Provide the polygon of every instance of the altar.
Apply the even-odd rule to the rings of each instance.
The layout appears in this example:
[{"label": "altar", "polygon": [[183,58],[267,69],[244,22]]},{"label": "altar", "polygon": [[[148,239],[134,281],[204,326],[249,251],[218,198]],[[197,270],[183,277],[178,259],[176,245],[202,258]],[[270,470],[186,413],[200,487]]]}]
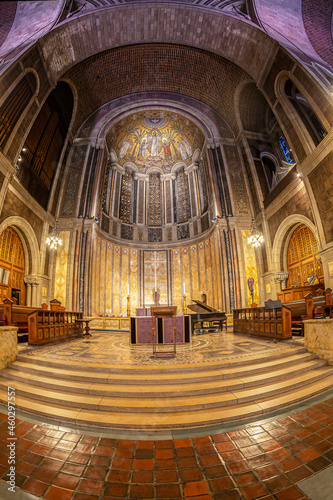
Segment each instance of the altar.
[{"label": "altar", "polygon": [[130,343],[133,345],[148,344],[154,344],[153,333],[154,328],[156,328],[156,339],[158,344],[173,344],[173,328],[174,326],[173,321],[175,321],[176,333],[176,344],[185,344],[191,342],[191,338],[190,319],[189,315],[181,315],[177,316],[167,316],[163,317],[147,316],[139,316],[131,317],[130,324]]}]

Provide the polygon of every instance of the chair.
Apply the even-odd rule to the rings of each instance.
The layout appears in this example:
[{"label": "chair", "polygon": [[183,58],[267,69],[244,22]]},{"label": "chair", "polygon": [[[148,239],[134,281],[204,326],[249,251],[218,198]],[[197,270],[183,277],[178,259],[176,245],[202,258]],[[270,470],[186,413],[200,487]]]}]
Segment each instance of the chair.
[{"label": "chair", "polygon": [[7,324],[7,319],[4,313],[0,313],[0,326],[6,326]]}]

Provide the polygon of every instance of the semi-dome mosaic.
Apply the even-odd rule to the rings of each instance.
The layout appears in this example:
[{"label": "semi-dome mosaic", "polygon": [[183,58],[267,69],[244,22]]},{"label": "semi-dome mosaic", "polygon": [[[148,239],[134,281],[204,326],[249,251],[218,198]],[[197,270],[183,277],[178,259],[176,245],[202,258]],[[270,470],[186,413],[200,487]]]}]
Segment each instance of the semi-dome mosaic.
[{"label": "semi-dome mosaic", "polygon": [[204,140],[203,134],[197,126],[185,116],[169,111],[153,110],[155,111],[144,111],[133,114],[120,121],[112,127],[108,135],[108,142],[110,149],[114,150],[117,155],[119,164],[123,165],[128,162],[133,163],[140,172],[145,172],[151,167],[159,167],[163,173],[168,173],[177,162],[182,161],[188,165],[192,164],[192,156],[195,151],[202,148]]}]

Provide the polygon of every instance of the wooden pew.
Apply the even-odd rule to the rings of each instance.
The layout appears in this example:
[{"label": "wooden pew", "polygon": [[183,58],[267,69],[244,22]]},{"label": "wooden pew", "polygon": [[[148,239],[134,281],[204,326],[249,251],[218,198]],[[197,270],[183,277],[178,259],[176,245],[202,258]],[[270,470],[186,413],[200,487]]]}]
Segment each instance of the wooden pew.
[{"label": "wooden pew", "polygon": [[291,326],[291,312],[288,307],[284,306],[272,309],[268,309],[264,307],[237,309],[233,310],[234,332],[243,333],[280,340],[287,339],[292,337]]},{"label": "wooden pew", "polygon": [[9,325],[17,326],[18,330],[18,342],[24,342],[28,340],[28,315],[39,308],[34,307],[24,306],[19,306],[11,299],[6,298],[3,305],[4,309],[3,311],[6,317],[8,326]]},{"label": "wooden pew", "polygon": [[83,320],[83,312],[76,312],[56,310],[52,311],[45,310],[39,309],[41,310],[35,310],[28,315],[29,341],[29,345],[41,345],[64,340],[75,337],[83,337],[83,328],[82,324]]}]

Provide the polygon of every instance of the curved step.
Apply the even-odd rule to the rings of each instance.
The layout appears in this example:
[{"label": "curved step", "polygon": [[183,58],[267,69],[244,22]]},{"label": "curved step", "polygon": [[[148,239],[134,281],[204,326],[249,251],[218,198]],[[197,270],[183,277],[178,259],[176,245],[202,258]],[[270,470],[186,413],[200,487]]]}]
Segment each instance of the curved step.
[{"label": "curved step", "polygon": [[[211,380],[203,376],[198,382],[179,379],[177,384],[171,384],[165,387],[166,381],[161,381],[157,380],[151,381],[145,379],[144,384],[129,383],[125,385],[113,383],[107,379],[102,383],[96,383],[78,382],[66,379],[45,377],[39,375],[40,369],[35,372],[29,372],[29,383],[35,386],[57,391],[70,392],[77,394],[86,394],[107,396],[134,397],[140,396],[147,397],[161,394],[162,397],[202,395],[253,387],[262,384],[262,374],[250,375],[245,375],[238,373],[238,378],[222,378]],[[294,362],[291,369],[287,367],[280,368],[275,365],[274,370],[265,376],[265,383],[267,384],[279,381],[294,375],[298,375],[320,367],[325,365],[326,361],[316,358],[308,361],[298,362]],[[23,383],[26,381],[27,375],[25,371],[21,370],[13,370],[15,364],[11,364],[13,368],[8,368],[0,372],[0,376],[7,380],[14,380]],[[0,387],[4,383],[0,380]],[[56,374],[52,371],[52,377]]]},{"label": "curved step", "polygon": [[[149,430],[176,429],[221,424],[236,421],[246,420],[250,418],[263,416],[294,404],[300,401],[304,401],[332,388],[333,377],[328,377],[311,385],[311,391],[308,387],[288,391],[282,396],[275,398],[266,398],[261,401],[255,401],[251,403],[245,403],[234,406],[176,413],[153,413],[102,412],[98,410],[88,410],[77,408],[69,408],[59,405],[49,405],[40,403],[20,395],[16,395],[16,407],[34,415],[39,415],[47,419],[51,416],[59,420],[79,426],[92,426],[112,429]],[[8,393],[0,389],[0,399],[5,400]]]},{"label": "curved step", "polygon": [[[12,380],[11,385],[15,390],[17,395],[29,396],[33,399],[56,405],[59,401],[65,406],[116,412],[144,412],[148,410],[153,413],[160,412],[170,413],[207,408],[214,408],[231,405],[236,405],[282,394],[288,390],[300,388],[326,377],[331,378],[333,384],[333,367],[324,366],[271,384],[264,384],[254,387],[235,390],[227,390],[212,394],[166,397],[163,393],[153,397],[151,395],[146,397],[140,395],[136,398],[113,396],[114,397],[86,394],[77,394],[60,391],[49,390]],[[0,387],[6,391],[7,385],[2,377],[0,381]],[[258,388],[260,393],[258,396]]]}]

